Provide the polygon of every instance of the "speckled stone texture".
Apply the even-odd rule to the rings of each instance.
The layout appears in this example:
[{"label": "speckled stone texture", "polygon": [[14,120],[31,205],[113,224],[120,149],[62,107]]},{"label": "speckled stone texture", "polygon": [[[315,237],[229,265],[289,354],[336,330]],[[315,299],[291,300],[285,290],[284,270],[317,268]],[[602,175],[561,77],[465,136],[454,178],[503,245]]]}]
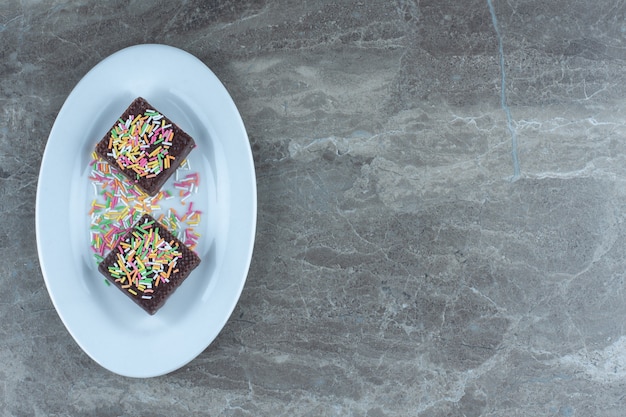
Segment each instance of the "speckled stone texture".
[{"label": "speckled stone texture", "polygon": [[[624,416],[626,403],[626,100],[626,3],[614,0],[503,0],[187,1],[183,2],[10,0],[0,3],[0,233],[4,261],[0,265],[0,416],[360,416],[369,417]],[[34,209],[38,170],[49,131],[60,108],[73,86],[100,60],[122,48],[139,43],[164,43],[192,52],[214,71],[234,97],[248,130],[258,178],[258,232],[249,276],[238,306],[217,340],[188,365],[166,376],[144,380],[122,378],[96,365],[75,343],[53,309],[37,262]]]}]

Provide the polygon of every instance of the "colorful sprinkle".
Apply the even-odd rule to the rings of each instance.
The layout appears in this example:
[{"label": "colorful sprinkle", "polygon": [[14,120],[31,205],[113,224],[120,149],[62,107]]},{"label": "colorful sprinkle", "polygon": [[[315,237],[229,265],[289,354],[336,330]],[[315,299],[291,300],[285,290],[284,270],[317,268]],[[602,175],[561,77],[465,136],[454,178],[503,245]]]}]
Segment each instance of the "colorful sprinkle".
[{"label": "colorful sprinkle", "polygon": [[[145,213],[151,214],[163,224],[180,240],[193,250],[195,250],[199,236],[194,229],[199,225],[202,213],[193,207],[193,203],[190,199],[197,191],[200,179],[198,173],[190,171],[190,164],[185,160],[176,171],[177,177],[184,179],[176,181],[184,191],[184,196],[165,187],[152,198],[128,183],[123,175],[115,170],[111,170],[107,162],[98,159],[94,152],[90,163],[91,171],[89,178],[93,185],[94,195],[88,211],[91,220],[90,229],[90,236],[91,248],[96,264],[100,264],[108,252],[115,248],[128,229]],[[184,213],[178,213],[175,209],[171,209],[166,212],[161,208],[161,201],[172,200],[168,204],[187,208]],[[192,184],[194,187],[193,191],[188,190]],[[151,129],[147,126],[146,131]]]},{"label": "colorful sprinkle", "polygon": [[120,286],[134,296],[139,296],[143,299],[151,299],[154,291],[153,286],[157,287],[159,282],[167,282],[171,274],[183,256],[177,244],[167,241],[160,236],[159,228],[154,226],[154,221],[149,221],[145,219],[143,223],[135,225],[132,232],[127,234],[117,245],[117,261],[108,266],[108,272]]},{"label": "colorful sprinkle", "polygon": [[134,171],[137,179],[142,177],[151,178],[155,177],[170,166],[170,161],[176,158],[168,154],[174,134],[171,124],[165,124],[164,116],[155,110],[149,109],[144,111],[143,115],[129,115],[126,120],[119,119],[117,124],[111,130],[108,144],[109,156],[115,158],[120,168]]}]

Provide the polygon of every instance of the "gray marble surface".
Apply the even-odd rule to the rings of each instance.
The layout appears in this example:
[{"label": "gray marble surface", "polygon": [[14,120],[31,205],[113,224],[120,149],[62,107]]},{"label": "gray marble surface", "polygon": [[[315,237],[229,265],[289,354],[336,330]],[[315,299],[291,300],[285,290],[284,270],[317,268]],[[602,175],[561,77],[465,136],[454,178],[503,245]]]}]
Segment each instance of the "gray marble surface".
[{"label": "gray marble surface", "polygon": [[[626,403],[626,100],[626,5],[623,1],[451,0],[343,1],[309,0],[188,1],[184,2],[11,0],[0,3],[0,232],[3,257],[0,274],[0,416],[485,416],[624,416]],[[52,306],[37,260],[34,209],[39,165],[54,118],[74,85],[100,60],[124,47],[143,43],[162,43],[182,48],[205,62],[225,84],[241,112],[249,134],[258,179],[258,227],[251,269],[238,306],[216,341],[187,366],[160,378],[141,379],[122,378],[98,366],[74,342]]]}]

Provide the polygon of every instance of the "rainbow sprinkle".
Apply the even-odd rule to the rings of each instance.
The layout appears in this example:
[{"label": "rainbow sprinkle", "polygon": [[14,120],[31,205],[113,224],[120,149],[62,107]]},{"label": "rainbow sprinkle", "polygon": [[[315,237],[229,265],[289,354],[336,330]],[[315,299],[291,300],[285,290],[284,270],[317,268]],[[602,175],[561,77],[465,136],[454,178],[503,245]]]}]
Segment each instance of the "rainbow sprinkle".
[{"label": "rainbow sprinkle", "polygon": [[127,235],[117,244],[117,261],[107,267],[110,275],[120,287],[134,296],[144,299],[152,299],[155,288],[161,283],[168,283],[171,275],[178,272],[177,263],[184,256],[173,239],[170,243],[162,237],[158,225],[147,218],[142,222],[137,223]]},{"label": "rainbow sprinkle", "polygon": [[126,121],[120,118],[110,131],[108,147],[109,153],[107,154],[115,159],[120,168],[134,171],[137,179],[142,177],[153,178],[157,176],[164,170],[169,168],[174,156],[168,154],[174,137],[174,131],[171,124],[166,122],[163,115],[154,109],[146,109],[142,115],[129,115]]},{"label": "rainbow sprinkle", "polygon": [[[123,175],[116,170],[112,170],[108,163],[98,158],[94,151],[90,164],[91,168],[90,178],[94,192],[94,196],[88,213],[91,219],[90,231],[91,247],[96,264],[100,264],[108,252],[117,246],[120,240],[143,214],[151,214],[191,250],[195,250],[200,236],[195,229],[200,223],[202,212],[193,207],[192,196],[197,193],[200,179],[198,173],[192,171],[188,161],[184,161],[176,171],[176,180],[173,191],[165,187],[152,197],[129,184]],[[161,207],[166,201],[172,208],[166,210]]]}]

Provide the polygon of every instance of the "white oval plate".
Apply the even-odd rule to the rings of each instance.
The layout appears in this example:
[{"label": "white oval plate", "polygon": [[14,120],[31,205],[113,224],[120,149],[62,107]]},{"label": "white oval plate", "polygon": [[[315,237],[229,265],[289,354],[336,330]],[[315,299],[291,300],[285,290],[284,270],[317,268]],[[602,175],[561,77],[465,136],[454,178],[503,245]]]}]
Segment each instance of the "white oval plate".
[{"label": "white oval plate", "polygon": [[[100,365],[117,374],[134,377],[150,377],[165,374],[183,366],[200,354],[216,337],[228,320],[241,294],[251,261],[256,225],[256,183],[252,156],[245,128],[233,100],[216,76],[198,59],[184,51],[164,45],[147,44],[126,48],[108,57],[89,71],[73,90],[62,107],[52,128],[41,163],[36,202],[36,227],[39,258],[45,282],[52,301],[65,326],[81,348]],[[203,261],[154,316],[148,315],[114,287],[105,285],[90,252],[88,204],[93,197],[89,163],[94,146],[135,97],[145,98],[195,139],[197,146],[189,156],[192,167],[201,177],[201,189],[194,206],[203,211],[202,221],[197,230],[201,235],[196,251]]]}]

